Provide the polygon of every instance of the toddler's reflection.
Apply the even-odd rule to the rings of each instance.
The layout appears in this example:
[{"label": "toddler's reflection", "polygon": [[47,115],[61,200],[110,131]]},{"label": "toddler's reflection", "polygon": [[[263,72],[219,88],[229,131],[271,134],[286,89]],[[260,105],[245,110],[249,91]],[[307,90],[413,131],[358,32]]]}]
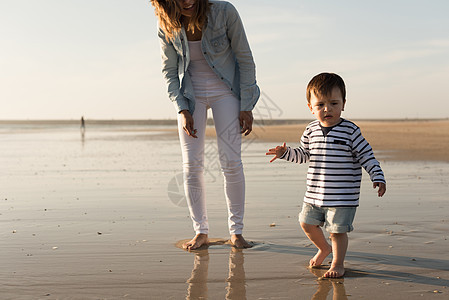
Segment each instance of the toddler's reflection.
[{"label": "toddler's reflection", "polygon": [[[208,276],[209,254],[207,249],[195,252],[194,265],[190,278],[186,281],[189,284],[186,299],[190,300],[197,299],[208,299],[208,291],[207,282]],[[229,256],[229,274],[226,280],[228,284],[226,288],[227,292],[225,299],[246,299],[246,287],[244,265],[244,256],[241,249],[237,249],[232,247]]]},{"label": "toddler's reflection", "polygon": [[318,277],[318,288],[316,293],[312,296],[311,300],[326,300],[331,289],[333,288],[333,300],[348,300],[346,293],[344,283],[344,278],[330,279],[321,277],[326,273],[327,269],[317,268],[309,268],[311,273]]}]

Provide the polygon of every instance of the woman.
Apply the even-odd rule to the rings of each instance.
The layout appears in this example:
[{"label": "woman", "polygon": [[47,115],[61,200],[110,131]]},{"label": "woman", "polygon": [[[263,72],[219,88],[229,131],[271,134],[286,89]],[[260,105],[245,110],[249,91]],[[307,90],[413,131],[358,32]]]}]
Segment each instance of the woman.
[{"label": "woman", "polygon": [[195,232],[194,238],[183,245],[186,250],[193,250],[207,244],[209,230],[205,200],[204,179],[204,158],[205,132],[208,108],[212,109],[217,137],[217,142],[221,167],[224,177],[225,196],[228,208],[228,222],[231,242],[235,247],[242,248],[251,247],[242,236],[245,195],[245,181],[241,157],[241,134],[248,135],[252,130],[253,117],[252,112],[260,94],[255,77],[255,66],[252,55],[244,30],[242,22],[235,8],[230,3],[223,1],[193,0],[150,0],[160,21],[158,34],[161,43],[162,63],[162,72],[167,83],[169,99],[174,103],[178,116],[178,128],[183,160],[184,184],[187,201]]}]

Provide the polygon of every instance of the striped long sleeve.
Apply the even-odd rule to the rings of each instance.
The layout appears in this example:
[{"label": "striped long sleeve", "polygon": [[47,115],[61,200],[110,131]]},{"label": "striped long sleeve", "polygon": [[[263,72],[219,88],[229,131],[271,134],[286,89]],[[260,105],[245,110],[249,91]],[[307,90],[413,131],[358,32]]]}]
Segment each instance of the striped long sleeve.
[{"label": "striped long sleeve", "polygon": [[309,161],[310,159],[310,154],[308,144],[309,144],[307,135],[303,134],[301,138],[301,146],[297,148],[292,148],[288,146],[286,152],[280,158],[291,162],[298,163],[305,163]]},{"label": "striped long sleeve", "polygon": [[353,154],[355,158],[368,173],[372,182],[381,182],[385,183],[384,173],[383,172],[378,161],[375,159],[373,151],[371,147],[364,137],[363,137],[359,128],[357,128],[354,132],[352,136],[353,150]]},{"label": "striped long sleeve", "polygon": [[372,182],[385,182],[385,178],[379,163],[375,158],[371,147],[362,135],[358,126],[352,122],[343,119],[339,124],[333,127],[326,135],[317,120],[311,122],[305,130],[301,138],[301,146],[297,148],[288,147],[287,150],[281,158],[290,162],[301,163],[309,162],[307,177],[307,190],[303,201],[319,206],[331,206],[338,207],[359,205],[360,184],[362,177],[362,166],[367,171]]}]

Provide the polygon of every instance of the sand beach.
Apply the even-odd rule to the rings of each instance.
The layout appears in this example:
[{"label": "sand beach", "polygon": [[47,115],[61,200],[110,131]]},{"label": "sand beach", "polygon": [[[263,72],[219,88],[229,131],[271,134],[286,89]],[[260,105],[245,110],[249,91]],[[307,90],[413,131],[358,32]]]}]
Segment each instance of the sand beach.
[{"label": "sand beach", "polygon": [[179,248],[180,242],[193,236],[182,187],[181,156],[175,125],[170,123],[122,122],[87,122],[85,135],[81,135],[78,122],[0,121],[0,299],[320,299],[449,299],[449,120],[424,120],[356,121],[373,147],[387,177],[387,195],[378,199],[366,175],[362,181],[361,203],[357,213],[346,259],[347,272],[344,278],[330,280],[321,278],[326,269],[308,269],[307,264],[315,249],[302,232],[297,221],[304,191],[307,166],[278,161],[270,164],[265,154],[267,149],[283,142],[293,145],[297,142],[307,122],[258,124],[242,144],[246,181],[245,237],[255,245],[252,249],[238,250],[227,244],[226,208],[213,128],[208,128],[206,147],[206,174],[209,220],[213,242],[209,248],[189,253]]}]

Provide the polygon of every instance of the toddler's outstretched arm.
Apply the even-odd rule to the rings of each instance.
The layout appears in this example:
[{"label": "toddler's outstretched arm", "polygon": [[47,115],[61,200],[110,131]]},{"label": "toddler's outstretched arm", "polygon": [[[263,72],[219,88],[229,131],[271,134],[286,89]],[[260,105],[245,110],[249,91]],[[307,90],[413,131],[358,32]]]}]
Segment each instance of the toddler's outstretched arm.
[{"label": "toddler's outstretched arm", "polygon": [[285,141],[282,146],[277,146],[274,148],[269,149],[266,155],[275,155],[270,161],[270,163],[277,159],[278,158],[282,157],[286,151],[287,149]]}]

